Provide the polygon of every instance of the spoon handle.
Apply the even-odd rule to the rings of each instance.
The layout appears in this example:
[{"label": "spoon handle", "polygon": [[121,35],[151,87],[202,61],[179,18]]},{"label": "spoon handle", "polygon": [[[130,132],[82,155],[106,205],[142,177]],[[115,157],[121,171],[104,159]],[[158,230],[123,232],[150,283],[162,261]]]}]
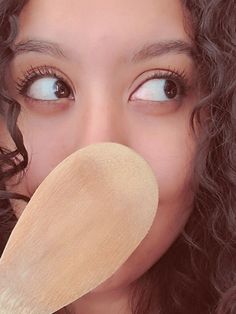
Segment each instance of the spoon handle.
[{"label": "spoon handle", "polygon": [[9,274],[6,268],[0,263],[0,314],[30,314],[35,313],[39,314],[39,313],[32,311],[32,309],[27,306],[24,301],[24,298],[22,298],[22,292],[17,286],[17,280],[16,280],[11,276],[9,276]]}]

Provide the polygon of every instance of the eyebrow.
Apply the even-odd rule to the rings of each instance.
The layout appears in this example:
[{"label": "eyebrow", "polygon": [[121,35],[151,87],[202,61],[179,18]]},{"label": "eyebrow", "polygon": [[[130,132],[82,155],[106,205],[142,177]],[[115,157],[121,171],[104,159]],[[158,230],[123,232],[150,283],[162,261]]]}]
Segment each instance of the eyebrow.
[{"label": "eyebrow", "polygon": [[27,41],[22,41],[14,45],[12,48],[14,55],[15,56],[26,53],[35,52],[41,53],[42,54],[46,54],[57,57],[61,57],[65,58],[64,52],[63,51],[58,44],[52,42],[40,40],[25,40]]},{"label": "eyebrow", "polygon": [[135,63],[140,61],[154,57],[156,57],[171,53],[174,54],[185,54],[189,57],[194,59],[195,57],[195,52],[193,46],[187,42],[182,40],[169,40],[167,41],[162,41],[154,43],[144,45],[141,49],[134,53],[134,54],[131,59],[131,62]]},{"label": "eyebrow", "polygon": [[[193,46],[189,43],[185,41],[181,40],[169,40],[167,41],[162,41],[148,44],[146,44],[140,49],[134,52],[129,60],[132,63],[136,63],[148,59],[161,56],[169,53],[176,54],[184,54],[193,59],[195,56],[195,52]],[[33,52],[50,55],[56,57],[62,58],[66,58],[66,56],[59,44],[48,41],[38,40],[25,40],[27,41],[22,41],[14,45],[13,48],[14,56],[26,53]]]}]

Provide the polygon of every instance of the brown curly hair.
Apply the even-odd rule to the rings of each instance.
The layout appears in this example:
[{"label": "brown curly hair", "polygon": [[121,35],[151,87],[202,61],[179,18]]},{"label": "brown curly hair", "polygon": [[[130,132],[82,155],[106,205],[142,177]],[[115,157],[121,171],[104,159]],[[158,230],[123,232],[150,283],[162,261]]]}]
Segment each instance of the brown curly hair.
[{"label": "brown curly hair", "polygon": [[[203,96],[199,103],[192,113],[191,122],[194,131],[195,120],[201,125],[201,131],[195,163],[194,174],[194,197],[193,210],[184,230],[164,256],[135,283],[131,303],[133,314],[147,314],[156,313],[159,307],[161,314],[236,314],[236,308],[236,91],[236,25],[235,21],[236,11],[236,5],[235,0],[182,0],[183,6],[186,10],[186,24],[190,23],[193,30],[192,39],[195,46],[199,86]],[[28,158],[22,135],[17,125],[17,119],[20,112],[20,105],[8,96],[2,84],[0,97],[1,97],[0,113],[4,119],[9,132],[16,146],[14,151],[1,147],[0,152],[0,251],[2,252],[9,236],[17,220],[10,203],[10,199],[17,198],[28,201],[28,197],[6,191],[6,187],[8,180],[17,174],[24,173],[28,163]],[[4,82],[4,70],[13,54],[10,47],[17,34],[17,24],[18,16],[28,0],[0,0],[0,69],[1,81]],[[203,123],[202,112],[207,112]]]}]

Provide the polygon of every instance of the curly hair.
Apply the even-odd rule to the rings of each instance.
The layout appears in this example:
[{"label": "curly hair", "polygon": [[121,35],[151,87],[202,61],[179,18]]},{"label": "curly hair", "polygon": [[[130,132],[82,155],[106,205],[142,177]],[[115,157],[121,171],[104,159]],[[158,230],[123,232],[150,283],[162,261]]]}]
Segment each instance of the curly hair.
[{"label": "curly hair", "polygon": [[0,253],[2,252],[10,235],[11,232],[17,221],[16,217],[13,211],[10,199],[20,199],[28,201],[28,197],[19,194],[6,191],[6,185],[7,181],[17,174],[22,173],[27,166],[28,162],[28,155],[23,142],[23,137],[17,125],[17,119],[20,112],[20,105],[11,100],[4,92],[3,87],[3,78],[4,68],[8,61],[11,55],[9,46],[16,36],[17,32],[17,17],[26,2],[27,1],[13,1],[0,1],[0,58],[1,62],[0,67],[1,74],[0,75],[2,84],[1,89],[2,89],[0,97],[2,104],[0,107],[0,114],[5,118],[5,122],[10,135],[15,144],[16,148],[13,152],[3,147],[0,147]]},{"label": "curly hair", "polygon": [[[235,21],[236,11],[235,0],[182,0],[186,13],[186,24],[190,23],[193,30],[190,35],[195,46],[199,87],[202,93],[202,97],[192,113],[190,122],[193,129],[196,121],[200,124],[201,130],[198,140],[198,149],[195,159],[193,188],[194,194],[193,211],[183,231],[164,256],[143,275],[134,285],[131,301],[132,310],[133,314],[148,314],[157,313],[158,307],[161,314],[236,314],[236,308],[236,90],[236,26]],[[0,152],[0,252],[2,252],[9,236],[17,220],[9,200],[16,198],[28,201],[27,197],[6,190],[7,183],[14,175],[25,172],[28,162],[28,157],[22,135],[17,125],[17,119],[20,112],[20,105],[8,96],[2,83],[0,95],[1,104],[0,111],[9,132],[16,146],[14,151],[1,147]],[[13,54],[10,47],[16,37],[18,29],[17,25],[18,17],[27,0],[0,0],[0,76],[3,83],[4,77],[4,70]]]}]

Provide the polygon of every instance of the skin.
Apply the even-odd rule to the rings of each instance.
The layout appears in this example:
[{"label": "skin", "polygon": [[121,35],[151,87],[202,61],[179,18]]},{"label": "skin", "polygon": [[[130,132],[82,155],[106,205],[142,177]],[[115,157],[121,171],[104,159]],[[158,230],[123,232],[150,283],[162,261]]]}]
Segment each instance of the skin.
[{"label": "skin", "polygon": [[[63,51],[65,58],[38,52],[21,52],[12,60],[9,71],[9,88],[12,95],[18,100],[22,107],[19,124],[31,162],[23,179],[15,190],[31,197],[37,187],[56,165],[73,152],[92,143],[103,142],[116,142],[131,147],[149,162],[156,176],[160,191],[159,207],[151,230],[138,248],[115,274],[92,292],[70,305],[67,309],[74,313],[87,314],[114,313],[130,313],[127,303],[131,285],[153,265],[168,249],[180,233],[186,223],[191,212],[192,194],[190,189],[192,162],[195,152],[195,140],[189,125],[190,115],[197,100],[197,94],[194,88],[195,70],[193,58],[184,53],[170,52],[134,63],[130,62],[131,55],[145,44],[165,40],[182,40],[191,45],[191,41],[184,25],[184,12],[179,0],[127,0],[123,1],[105,0],[58,0],[56,6],[54,2],[45,0],[31,0],[20,15],[20,30],[16,42],[34,39],[57,43]],[[68,80],[74,90],[74,98],[56,101],[33,101],[17,93],[16,83],[31,66],[35,67],[44,65],[56,67],[60,75]],[[147,79],[148,75],[159,69],[165,72],[172,71],[184,72],[189,86],[187,93],[180,100],[153,101],[149,98],[138,100],[134,98],[140,96],[136,88]],[[14,207],[18,218],[26,204],[14,203]],[[154,89],[145,85],[146,92]],[[161,82],[156,80],[157,87]]]}]

